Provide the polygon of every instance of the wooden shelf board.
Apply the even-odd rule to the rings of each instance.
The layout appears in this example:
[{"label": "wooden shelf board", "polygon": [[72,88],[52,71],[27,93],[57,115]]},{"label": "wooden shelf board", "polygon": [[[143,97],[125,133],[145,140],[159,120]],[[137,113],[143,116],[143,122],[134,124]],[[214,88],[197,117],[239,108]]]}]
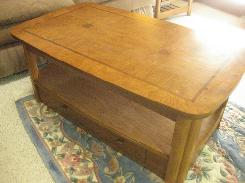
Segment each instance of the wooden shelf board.
[{"label": "wooden shelf board", "polygon": [[221,119],[222,119],[223,112],[220,111],[224,110],[224,106],[223,106],[218,110],[219,111],[208,117],[203,119],[202,121],[202,125],[200,131],[197,149],[197,151],[200,151],[203,147],[207,141],[208,139],[214,132],[217,128],[218,124],[219,124]]},{"label": "wooden shelf board", "polygon": [[69,67],[62,68],[63,66],[52,63],[45,67],[40,69],[39,76],[37,83],[41,86],[45,86],[48,91],[53,91],[68,103],[75,108],[80,110],[81,112],[90,116],[97,121],[94,122],[107,127],[109,129],[116,132],[129,139],[149,149],[153,152],[161,155],[168,156],[170,153],[172,137],[174,129],[174,122],[124,97],[110,90],[100,82],[93,78]]}]

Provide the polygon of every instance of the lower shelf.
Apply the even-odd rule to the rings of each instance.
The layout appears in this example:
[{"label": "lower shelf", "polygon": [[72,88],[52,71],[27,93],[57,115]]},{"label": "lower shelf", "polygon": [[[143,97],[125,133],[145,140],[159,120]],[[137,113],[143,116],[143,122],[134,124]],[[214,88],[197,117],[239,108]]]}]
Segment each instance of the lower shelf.
[{"label": "lower shelf", "polygon": [[175,123],[164,117],[124,97],[108,88],[98,80],[69,67],[58,64],[51,63],[39,70],[39,79],[35,83],[38,87],[40,95],[42,101],[55,110],[69,119],[76,122],[76,124],[81,126],[86,129],[96,137],[100,139],[112,147],[144,165],[157,174],[163,176],[165,172],[171,148],[171,144]]}]

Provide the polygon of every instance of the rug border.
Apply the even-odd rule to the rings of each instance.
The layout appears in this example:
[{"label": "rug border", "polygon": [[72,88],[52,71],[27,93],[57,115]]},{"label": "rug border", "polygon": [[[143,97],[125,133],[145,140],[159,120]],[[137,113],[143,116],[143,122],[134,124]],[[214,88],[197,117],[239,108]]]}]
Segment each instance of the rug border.
[{"label": "rug border", "polygon": [[[49,173],[53,179],[55,183],[70,183],[70,182],[60,169],[58,164],[56,164],[54,158],[53,160],[52,154],[50,154],[45,145],[39,137],[37,133],[31,124],[32,124],[32,122],[26,110],[23,106],[23,102],[34,99],[34,95],[28,95],[15,101],[15,102],[19,116],[21,120],[26,132],[29,136],[43,162]],[[243,112],[245,112],[245,108],[242,107],[232,101],[227,102],[229,103],[237,108]]]},{"label": "rug border", "polygon": [[45,167],[47,168],[49,173],[53,179],[55,183],[69,183],[69,182],[66,177],[59,168],[57,164],[54,161],[52,157],[48,151],[43,143],[38,136],[36,132],[31,124],[32,122],[30,118],[27,114],[27,113],[23,107],[23,102],[26,101],[34,99],[34,97],[33,95],[29,95],[29,96],[24,97],[15,101],[15,102],[19,116],[21,120],[27,134],[29,135],[30,139],[34,145],[41,158],[44,163]]}]

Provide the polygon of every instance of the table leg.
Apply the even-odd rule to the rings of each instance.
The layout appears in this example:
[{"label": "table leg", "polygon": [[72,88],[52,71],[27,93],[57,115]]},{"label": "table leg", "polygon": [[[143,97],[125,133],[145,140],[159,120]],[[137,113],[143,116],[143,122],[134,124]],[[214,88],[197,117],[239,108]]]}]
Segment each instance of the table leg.
[{"label": "table leg", "polygon": [[195,157],[199,136],[202,123],[202,120],[195,120],[191,122],[191,127],[189,133],[188,139],[186,144],[184,154],[182,158],[181,164],[178,175],[177,182],[180,183],[184,182],[188,173],[188,171],[193,161],[194,156]]},{"label": "table leg", "polygon": [[189,0],[188,2],[188,6],[187,15],[190,16],[192,11],[192,6],[193,0]]},{"label": "table leg", "polygon": [[159,18],[160,11],[161,5],[161,0],[156,0],[155,13],[155,18]]},{"label": "table leg", "polygon": [[218,122],[217,129],[219,129],[220,125],[220,123],[222,119],[226,106],[228,102],[228,98],[223,104],[222,108],[220,112],[220,117]]},{"label": "table leg", "polygon": [[[227,101],[221,106],[221,107],[208,118],[194,120],[192,119],[177,120],[175,126],[173,138],[172,143],[172,147],[169,159],[167,170],[165,177],[165,183],[182,183],[184,182],[191,164],[208,139],[217,128],[222,118],[223,114]],[[203,123],[207,123],[211,124],[205,130],[205,135],[202,135],[201,140],[199,136],[201,128]],[[202,121],[206,119],[206,122]]]},{"label": "table leg", "polygon": [[24,51],[26,58],[28,67],[30,74],[31,79],[34,92],[34,95],[37,100],[40,101],[40,96],[39,98],[38,90],[35,84],[35,80],[37,80],[39,75],[39,73],[37,63],[37,55],[32,52],[28,47],[27,45],[23,45]]},{"label": "table leg", "polygon": [[178,120],[175,125],[175,127],[172,142],[172,148],[171,150],[169,159],[166,173],[165,178],[165,183],[177,183],[177,180],[181,163],[182,160],[184,155],[185,149],[186,144],[188,140],[188,135],[190,130],[192,126],[192,121],[190,120]]}]

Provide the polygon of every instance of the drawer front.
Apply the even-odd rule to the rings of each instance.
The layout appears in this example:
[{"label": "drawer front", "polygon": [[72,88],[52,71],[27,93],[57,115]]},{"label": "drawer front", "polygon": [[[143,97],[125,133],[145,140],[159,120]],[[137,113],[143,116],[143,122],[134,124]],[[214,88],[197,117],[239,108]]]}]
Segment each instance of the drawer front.
[{"label": "drawer front", "polygon": [[168,160],[168,156],[164,155],[160,155],[152,152],[150,151],[146,151],[146,156],[145,165],[148,169],[152,171],[160,177],[164,178],[166,172]]},{"label": "drawer front", "polygon": [[132,159],[136,161],[140,164],[144,166],[145,162],[145,149],[138,145],[138,144],[131,141],[117,133],[112,131],[112,130],[102,126],[97,123],[84,114],[79,114],[81,113],[76,112],[62,102],[56,97],[50,95],[38,86],[39,95],[42,102],[46,104],[48,106],[53,109],[67,119],[70,120],[76,125],[82,128],[90,133],[90,134],[99,139],[105,143],[110,146],[115,150],[118,151]]}]

